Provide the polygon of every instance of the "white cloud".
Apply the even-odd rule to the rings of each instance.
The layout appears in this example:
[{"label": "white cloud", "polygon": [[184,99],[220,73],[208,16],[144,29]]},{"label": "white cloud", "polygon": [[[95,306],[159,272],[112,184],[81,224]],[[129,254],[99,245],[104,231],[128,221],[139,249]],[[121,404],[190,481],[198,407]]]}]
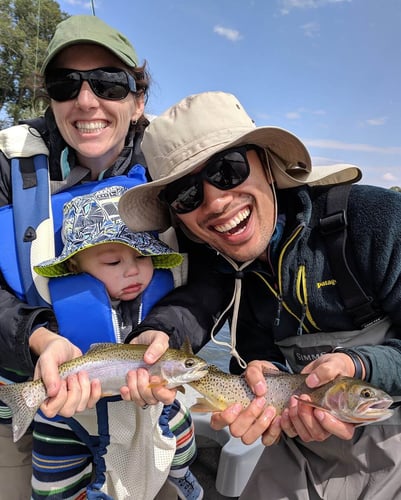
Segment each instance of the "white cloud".
[{"label": "white cloud", "polygon": [[91,7],[91,2],[87,0],[65,0],[65,3],[70,5],[73,6],[83,7],[86,9],[92,8]]},{"label": "white cloud", "polygon": [[300,119],[301,115],[299,112],[295,111],[291,112],[287,112],[285,115],[286,118],[292,120]]},{"label": "white cloud", "polygon": [[328,4],[337,3],[347,2],[351,2],[353,0],[279,0],[280,9],[282,14],[288,14],[292,9],[297,8],[317,8],[322,7]]},{"label": "white cloud", "polygon": [[382,178],[386,181],[397,181],[398,179],[395,175],[390,172],[386,172],[388,173],[383,174]]},{"label": "white cloud", "polygon": [[320,109],[312,110],[307,108],[301,107],[296,110],[285,113],[285,117],[288,119],[293,120],[301,118],[302,115],[315,115],[319,116],[327,114],[324,110]]},{"label": "white cloud", "polygon": [[379,117],[366,120],[366,123],[371,126],[379,126],[384,125],[387,121],[388,118],[384,116],[385,117]]},{"label": "white cloud", "polygon": [[326,149],[331,149],[349,151],[370,152],[374,153],[389,154],[401,154],[401,147],[385,147],[375,146],[367,144],[357,143],[345,143],[340,141],[327,139],[311,139],[302,141],[309,147],[316,147]]},{"label": "white cloud", "polygon": [[318,23],[314,22],[310,22],[301,26],[301,28],[306,36],[312,38],[314,38],[320,35],[320,26]]},{"label": "white cloud", "polygon": [[243,38],[239,31],[221,26],[220,25],[216,25],[213,30],[214,32],[223,37],[231,41],[235,42]]}]

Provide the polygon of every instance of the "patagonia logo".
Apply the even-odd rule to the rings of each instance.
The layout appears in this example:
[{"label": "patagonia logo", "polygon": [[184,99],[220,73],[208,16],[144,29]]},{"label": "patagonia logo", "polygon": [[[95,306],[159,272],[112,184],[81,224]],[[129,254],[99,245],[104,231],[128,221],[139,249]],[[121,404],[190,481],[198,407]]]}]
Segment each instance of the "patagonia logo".
[{"label": "patagonia logo", "polygon": [[296,362],[301,365],[304,366],[317,359],[324,354],[328,353],[332,351],[332,346],[328,345],[329,346],[319,346],[304,348],[295,347],[294,352],[294,357]]},{"label": "patagonia logo", "polygon": [[327,281],[317,282],[316,284],[318,289],[319,289],[326,286],[333,286],[337,284],[337,281],[335,279],[325,280]]}]

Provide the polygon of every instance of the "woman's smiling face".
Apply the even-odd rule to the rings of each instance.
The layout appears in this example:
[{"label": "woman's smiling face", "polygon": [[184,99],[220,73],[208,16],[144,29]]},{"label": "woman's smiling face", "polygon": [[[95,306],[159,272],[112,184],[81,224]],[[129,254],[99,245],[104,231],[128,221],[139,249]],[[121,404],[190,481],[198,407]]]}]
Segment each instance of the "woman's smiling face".
[{"label": "woman's smiling face", "polygon": [[[79,164],[88,168],[92,171],[92,178],[96,178],[99,173],[112,165],[121,153],[131,121],[136,121],[144,112],[144,100],[142,96],[138,98],[131,92],[122,100],[108,100],[97,97],[91,89],[88,82],[84,81],[77,97],[68,101],[60,102],[52,100],[51,105],[59,131],[69,146],[76,151]],[[121,61],[107,49],[98,45],[90,44],[81,44],[66,48],[57,55],[53,67],[81,70],[87,70],[104,67],[111,67],[125,69]]]}]

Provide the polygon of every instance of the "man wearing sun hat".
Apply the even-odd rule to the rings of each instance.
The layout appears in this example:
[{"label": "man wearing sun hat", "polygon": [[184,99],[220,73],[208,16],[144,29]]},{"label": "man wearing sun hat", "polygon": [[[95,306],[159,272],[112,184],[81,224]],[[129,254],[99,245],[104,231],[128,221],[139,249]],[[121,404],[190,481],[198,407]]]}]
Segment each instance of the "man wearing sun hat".
[{"label": "man wearing sun hat", "polygon": [[[232,433],[248,444],[261,437],[266,446],[279,442],[265,451],[241,497],[245,500],[258,500],[265,497],[307,499],[340,498],[399,498],[398,471],[401,463],[397,445],[401,437],[398,411],[386,422],[355,430],[354,425],[341,422],[330,415],[293,399],[282,417],[276,417],[273,408],[266,406],[263,367],[308,372],[307,385],[313,388],[342,375],[365,379],[392,394],[401,394],[401,384],[398,374],[401,358],[401,228],[393,214],[401,211],[401,195],[378,187],[353,185],[362,175],[357,167],[345,164],[313,168],[308,151],[299,139],[287,131],[274,127],[256,127],[235,96],[221,92],[208,92],[187,97],[152,121],[143,138],[142,147],[153,182],[129,190],[120,200],[119,210],[128,227],[138,230],[175,226],[183,249],[189,252],[190,274],[186,290],[178,289],[157,305],[134,333],[140,335],[135,341],[151,344],[144,358],[153,362],[161,353],[163,344],[178,345],[189,335],[195,351],[205,344],[228,316],[231,329],[230,351],[233,356],[230,369],[238,374],[246,367],[246,378],[257,396],[245,411],[235,406],[212,416],[212,426],[217,429],[229,424]],[[342,269],[349,260],[357,277],[358,293],[367,298],[362,318],[362,306],[350,307],[344,294]],[[339,249],[335,255],[328,247],[332,234],[341,236]],[[145,400],[152,396],[144,384],[138,390]],[[340,208],[331,212],[333,200]]]}]

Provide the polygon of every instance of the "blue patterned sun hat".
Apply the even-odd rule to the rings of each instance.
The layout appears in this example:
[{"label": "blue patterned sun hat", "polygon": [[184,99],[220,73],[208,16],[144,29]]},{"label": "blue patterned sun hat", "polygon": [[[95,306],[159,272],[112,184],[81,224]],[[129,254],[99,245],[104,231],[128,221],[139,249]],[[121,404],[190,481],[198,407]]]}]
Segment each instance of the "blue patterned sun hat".
[{"label": "blue patterned sun hat", "polygon": [[79,252],[90,247],[106,243],[121,243],[134,249],[144,256],[152,257],[154,267],[168,269],[182,264],[183,257],[157,238],[151,232],[132,232],[123,222],[118,211],[118,202],[126,188],[119,186],[111,186],[90,194],[75,197],[64,205],[63,212],[63,218],[62,237],[64,248],[58,257],[45,261],[33,268],[40,275],[47,277],[56,277],[71,274],[65,262]]}]

